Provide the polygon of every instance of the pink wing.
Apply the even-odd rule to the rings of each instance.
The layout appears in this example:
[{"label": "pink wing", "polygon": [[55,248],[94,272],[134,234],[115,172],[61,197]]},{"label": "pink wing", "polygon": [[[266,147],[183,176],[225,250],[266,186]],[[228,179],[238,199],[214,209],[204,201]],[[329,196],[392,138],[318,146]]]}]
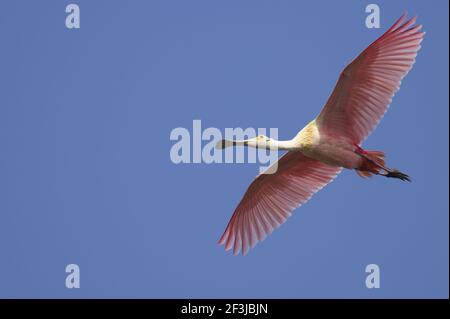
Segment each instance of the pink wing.
[{"label": "pink wing", "polygon": [[337,137],[344,137],[359,145],[375,128],[387,110],[395,93],[399,89],[402,79],[412,67],[425,32],[419,32],[422,26],[418,25],[412,27],[416,21],[416,17],[405,22],[406,17],[405,13],[389,30],[367,48],[352,62],[344,69],[340,76],[335,88],[322,111],[317,118],[317,123],[321,131]]},{"label": "pink wing", "polygon": [[231,218],[224,233],[220,239],[218,244],[225,244],[226,251],[233,248],[233,252],[236,256],[241,249],[244,255],[258,242],[262,240],[276,228],[286,221],[294,209],[304,203],[316,192],[332,181],[342,169],[338,167],[333,167],[305,156],[300,152],[288,152],[279,159],[277,172],[270,174],[260,174],[250,185]]}]

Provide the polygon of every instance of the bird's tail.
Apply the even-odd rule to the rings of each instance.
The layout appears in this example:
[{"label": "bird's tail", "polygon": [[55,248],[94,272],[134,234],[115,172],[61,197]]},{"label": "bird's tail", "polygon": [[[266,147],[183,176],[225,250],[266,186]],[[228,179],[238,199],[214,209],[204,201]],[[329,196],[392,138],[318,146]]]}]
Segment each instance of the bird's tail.
[{"label": "bird's tail", "polygon": [[385,170],[385,156],[384,152],[380,151],[369,151],[360,149],[357,153],[362,156],[362,163],[357,170],[357,174],[362,177],[370,177],[375,174],[379,174],[381,170]]}]

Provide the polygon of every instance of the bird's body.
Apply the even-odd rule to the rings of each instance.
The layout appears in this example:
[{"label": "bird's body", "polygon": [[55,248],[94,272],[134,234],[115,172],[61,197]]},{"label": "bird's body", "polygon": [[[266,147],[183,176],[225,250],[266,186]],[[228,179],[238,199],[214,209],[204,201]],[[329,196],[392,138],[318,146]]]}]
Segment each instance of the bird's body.
[{"label": "bird's body", "polygon": [[275,165],[275,169],[269,168],[267,174],[260,174],[249,187],[230,220],[226,229],[219,242],[236,254],[241,250],[244,254],[258,242],[262,240],[289,217],[294,209],[307,201],[313,194],[332,181],[344,169],[354,169],[362,178],[377,175],[410,181],[409,176],[397,170],[385,167],[384,153],[380,151],[367,151],[361,148],[361,144],[377,125],[388,108],[395,93],[399,88],[402,79],[412,67],[424,35],[419,24],[413,27],[416,17],[406,21],[404,14],[393,26],[367,48],[342,71],[335,88],[319,115],[305,126],[293,139],[286,141],[277,141],[264,136],[259,136],[248,140],[236,141],[223,140],[217,147],[244,146],[287,151]]},{"label": "bird's body", "polygon": [[362,160],[361,156],[355,153],[356,148],[354,144],[344,138],[335,137],[331,136],[320,130],[315,120],[313,120],[300,131],[295,139],[298,140],[299,149],[298,150],[308,157],[318,160],[332,166],[342,167],[349,169],[356,169],[360,167]]}]

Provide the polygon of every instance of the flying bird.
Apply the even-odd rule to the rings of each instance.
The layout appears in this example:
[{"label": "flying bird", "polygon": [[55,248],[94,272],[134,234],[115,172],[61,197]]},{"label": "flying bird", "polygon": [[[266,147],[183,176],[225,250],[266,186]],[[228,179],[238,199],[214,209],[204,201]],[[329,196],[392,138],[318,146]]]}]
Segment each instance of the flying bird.
[{"label": "flying bird", "polygon": [[386,167],[383,151],[364,150],[360,145],[375,128],[387,110],[395,93],[399,88],[402,80],[412,67],[424,36],[425,32],[421,32],[422,25],[415,25],[416,17],[408,19],[404,13],[384,34],[371,44],[348,65],[344,68],[332,93],[318,116],[308,124],[292,140],[278,141],[262,135],[246,140],[222,140],[215,146],[220,149],[239,145],[256,148],[288,151],[275,163],[276,171],[271,174],[259,174],[251,184],[235,210],[219,242],[236,255],[241,251],[243,255],[288,219],[293,210],[308,201],[312,195],[332,181],[344,168],[353,169],[362,177],[370,177],[376,175],[410,181],[410,176],[397,170]]}]

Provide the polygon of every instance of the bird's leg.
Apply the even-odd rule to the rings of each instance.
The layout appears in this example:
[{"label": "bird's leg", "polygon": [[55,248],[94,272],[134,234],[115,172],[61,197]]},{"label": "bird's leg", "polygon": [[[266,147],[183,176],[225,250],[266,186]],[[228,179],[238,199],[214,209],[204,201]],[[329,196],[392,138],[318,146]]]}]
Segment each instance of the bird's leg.
[{"label": "bird's leg", "polygon": [[[361,148],[356,144],[356,153],[377,167],[379,169],[371,171],[372,173],[390,178],[397,178],[402,180],[411,182],[411,178],[407,174],[403,173],[396,169],[387,168],[384,164],[384,153],[376,151],[366,151]],[[374,154],[378,156],[369,156]],[[376,154],[379,153],[380,155]]]},{"label": "bird's leg", "polygon": [[411,182],[411,178],[407,174],[403,173],[396,169],[392,169],[384,167],[383,166],[384,173],[380,172],[377,174],[390,178],[395,178],[403,180],[401,181],[406,181]]}]

